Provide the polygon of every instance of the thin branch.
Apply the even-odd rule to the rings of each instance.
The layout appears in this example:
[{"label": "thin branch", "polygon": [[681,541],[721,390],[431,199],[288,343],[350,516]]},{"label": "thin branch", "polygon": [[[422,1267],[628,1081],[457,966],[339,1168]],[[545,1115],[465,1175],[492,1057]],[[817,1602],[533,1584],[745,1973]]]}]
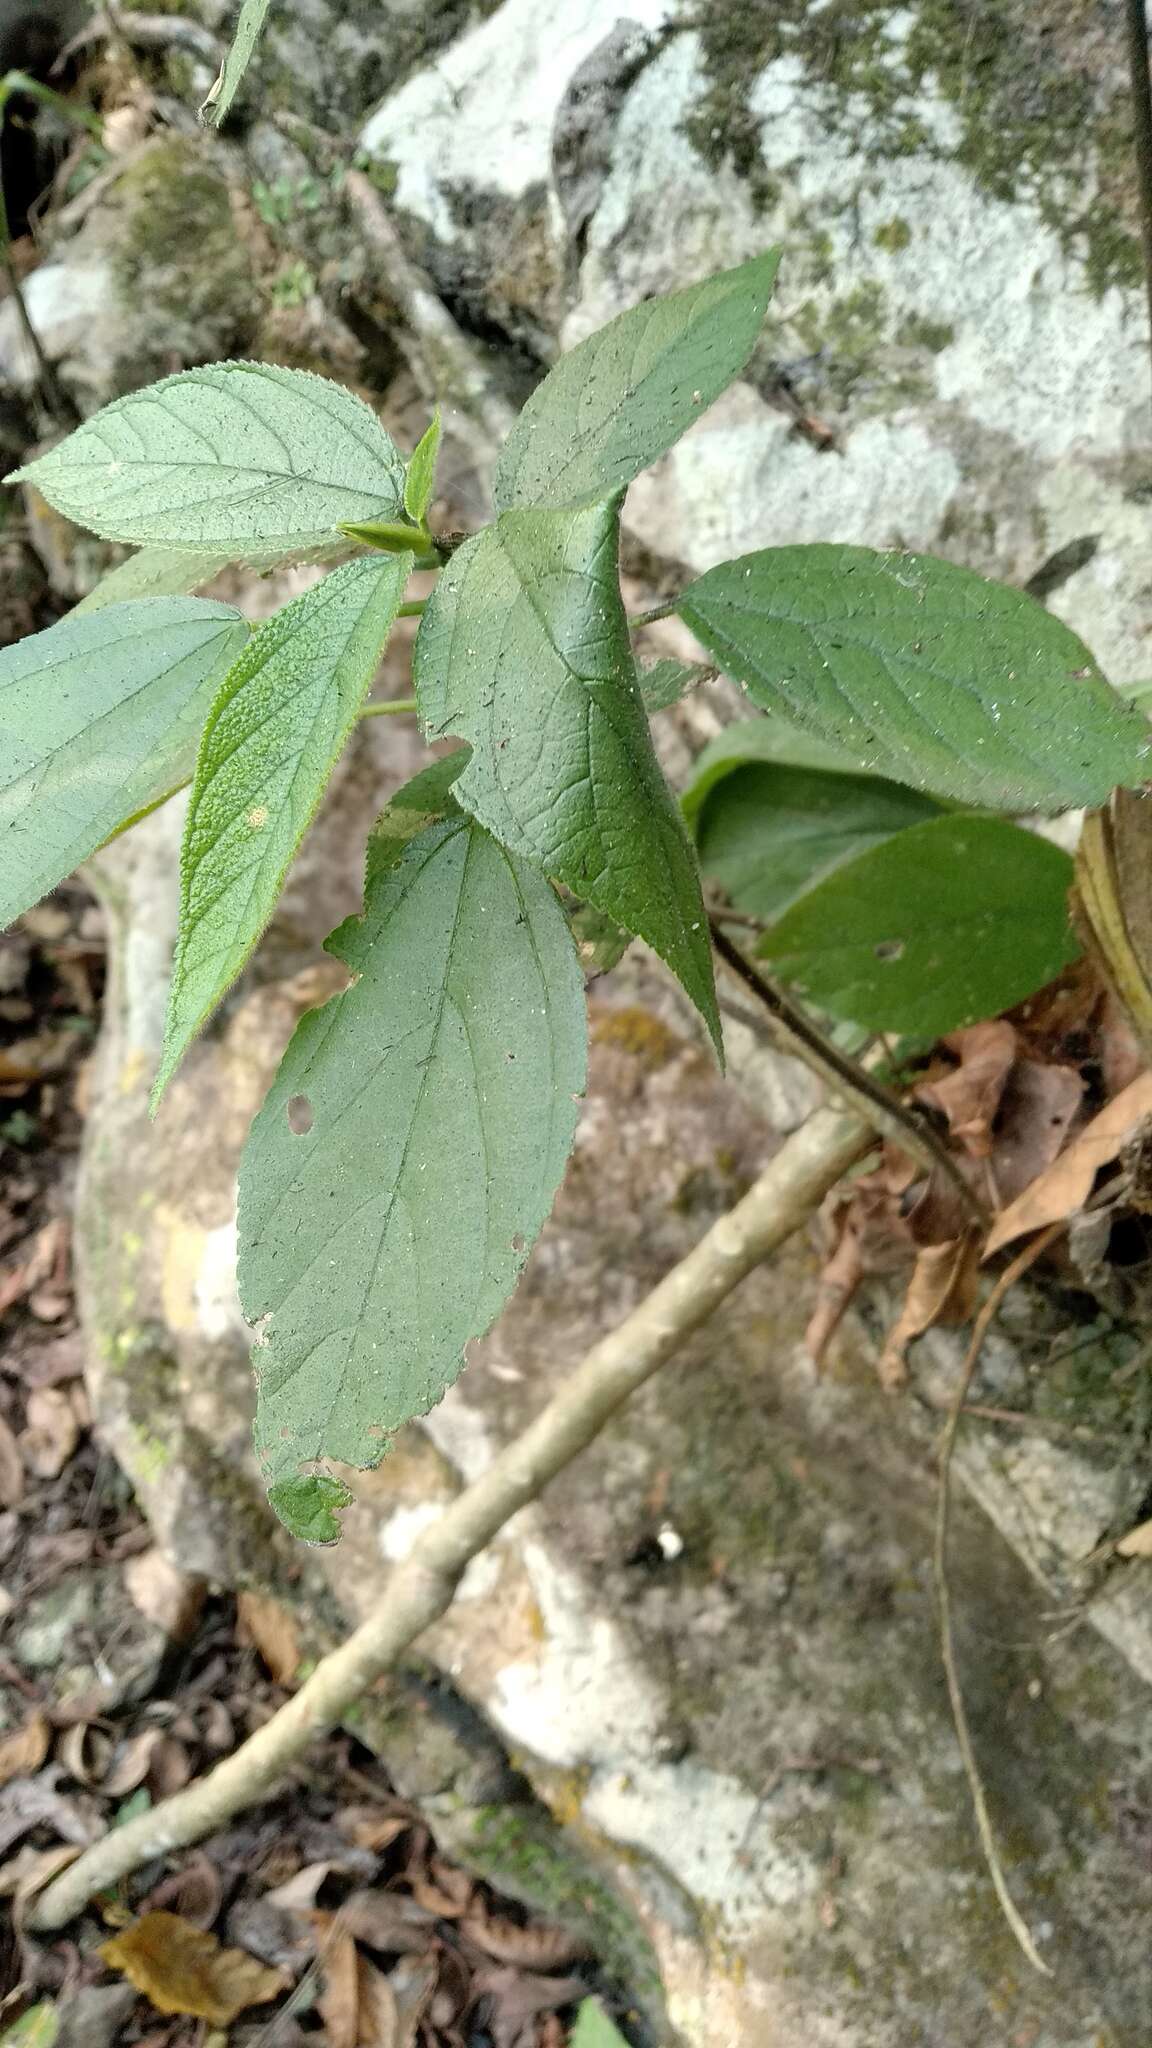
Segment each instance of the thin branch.
[{"label": "thin branch", "polygon": [[635,630],[671,617],[675,614],[677,600],[671,600],[658,604],[639,614],[629,616],[627,623],[630,630]]},{"label": "thin branch", "polygon": [[1050,1225],[1017,1256],[997,1280],[976,1319],[960,1377],[940,1443],[939,1482],[933,1564],[940,1624],[941,1649],[955,1731],[972,1800],[981,1848],[1004,1915],[1025,1957],[1041,1974],[1051,1974],[1011,1896],[998,1851],[979,1766],[977,1762],[960,1681],[953,1628],[951,1594],[947,1566],[952,1497],[951,1476],[955,1443],[987,1331],[1008,1291],[1067,1226],[1063,1221]]},{"label": "thin branch", "polygon": [[1150,328],[1149,339],[1152,346],[1152,78],[1150,74],[1148,28],[1145,0],[1127,0],[1126,12],[1135,158],[1140,212],[1142,245]]},{"label": "thin branch", "polygon": [[39,1930],[63,1926],[92,1898],[153,1859],[212,1834],[281,1779],[315,1737],[330,1728],[449,1606],[467,1564],[574,1459],[748,1274],[799,1229],[839,1179],[876,1142],[871,1123],[854,1111],[829,1106],[819,1110],[784,1143],[746,1197],[721,1219],[618,1328],[593,1348],[538,1416],[442,1514],[394,1572],[380,1601],[359,1628],[320,1663],[293,1698],[212,1773],[103,1837],[46,1888],[27,1918]]},{"label": "thin branch", "polygon": [[409,714],[414,714],[417,709],[416,699],[413,697],[374,703],[364,706],[358,715],[361,719]]},{"label": "thin branch", "polygon": [[817,1027],[804,1011],[753,965],[728,936],[717,916],[708,918],[713,947],[730,971],[745,984],[772,1020],[782,1048],[800,1058],[858,1108],[887,1137],[917,1158],[930,1171],[939,1169],[976,1220],[986,1229],[990,1219],[976,1191],[969,1185],[947,1147],[927,1122],[919,1119],[882,1081],[834,1045]]}]

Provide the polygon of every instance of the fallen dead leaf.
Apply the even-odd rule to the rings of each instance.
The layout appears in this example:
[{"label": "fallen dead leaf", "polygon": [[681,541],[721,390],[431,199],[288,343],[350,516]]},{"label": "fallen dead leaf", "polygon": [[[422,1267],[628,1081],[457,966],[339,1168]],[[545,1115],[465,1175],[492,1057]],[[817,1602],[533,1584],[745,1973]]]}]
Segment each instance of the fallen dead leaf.
[{"label": "fallen dead leaf", "polygon": [[289,1609],[271,1595],[251,1590],[240,1591],[237,1602],[238,1638],[242,1643],[256,1648],[275,1683],[287,1686],[294,1681],[301,1659],[299,1636],[295,1620]]},{"label": "fallen dead leaf", "polygon": [[413,1825],[414,1815],[408,1812],[395,1812],[372,1806],[357,1806],[342,1808],[335,1817],[339,1830],[356,1847],[378,1852],[388,1847]]},{"label": "fallen dead leaf", "polygon": [[[124,1581],[131,1601],[146,1618],[156,1623],[173,1641],[184,1641],[191,1633],[204,1601],[206,1590],[206,1581],[186,1573],[170,1562],[158,1548],[152,1548],[129,1560],[125,1568]],[[233,1733],[229,1724],[228,1747]]]},{"label": "fallen dead leaf", "polygon": [[1152,1073],[1144,1073],[1131,1083],[1089,1123],[1057,1158],[997,1219],[985,1248],[985,1259],[1021,1235],[1068,1218],[1081,1209],[1091,1193],[1099,1170],[1114,1161],[1152,1112]]},{"label": "fallen dead leaf", "polygon": [[316,2003],[324,2023],[327,2048],[358,2048],[359,2032],[359,1985],[358,1956],[354,1940],[348,1932],[335,1926],[329,1929],[322,1962],[322,1990]]},{"label": "fallen dead leaf", "polygon": [[26,1470],[38,1478],[49,1479],[59,1476],[76,1448],[81,1434],[70,1395],[60,1387],[42,1386],[30,1390],[26,1407],[27,1424],[19,1439],[20,1453]]},{"label": "fallen dead leaf", "polygon": [[196,1927],[206,1931],[215,1922],[222,1903],[222,1882],[219,1872],[206,1855],[196,1852],[185,1867],[162,1880],[148,1897],[147,1908],[150,1912],[162,1910],[173,1912]]},{"label": "fallen dead leaf", "polygon": [[396,2041],[397,2048],[411,2048],[435,1989],[438,1974],[436,1960],[405,1955],[390,1973],[389,1981],[395,2002],[398,2022]]},{"label": "fallen dead leaf", "polygon": [[102,1784],[112,1748],[111,1738],[100,1728],[87,1720],[79,1720],[63,1732],[59,1746],[58,1754],[69,1776],[90,1788]]},{"label": "fallen dead leaf", "polygon": [[102,1788],[107,1797],[118,1799],[124,1798],[144,1783],[149,1774],[155,1753],[164,1738],[163,1731],[157,1727],[142,1731],[119,1746],[105,1775]]},{"label": "fallen dead leaf", "polygon": [[340,1923],[352,1937],[383,1953],[423,1954],[427,1951],[432,1941],[433,1915],[415,1899],[401,1893],[377,1889],[352,1891],[340,1909]]},{"label": "fallen dead leaf", "polygon": [[358,2028],[356,2038],[357,2048],[399,2048],[401,2023],[395,1996],[388,1978],[363,1955],[358,1955],[357,1961]]},{"label": "fallen dead leaf", "polygon": [[1116,1555],[1126,1558],[1152,1558],[1152,1518],[1136,1526],[1117,1541],[1114,1547]]},{"label": "fallen dead leaf", "polygon": [[561,1968],[587,1953],[587,1946],[561,1928],[544,1923],[522,1925],[505,1917],[488,1913],[478,1901],[479,1910],[472,1910],[460,1923],[460,1929],[474,1944],[495,1961],[538,1972]]},{"label": "fallen dead leaf", "polygon": [[286,1989],[289,1981],[282,1971],[270,1969],[242,1950],[222,1948],[216,1937],[170,1912],[150,1912],[100,1947],[99,1954],[109,1966],[122,1972],[158,2011],[203,2019],[216,2026],[228,2026],[247,2008],[266,2003]]},{"label": "fallen dead leaf", "polygon": [[537,1976],[506,1967],[495,1967],[477,1974],[473,1989],[484,1998],[489,2028],[495,2048],[532,2048],[537,2016],[582,2000],[588,1988],[580,1979]]},{"label": "fallen dead leaf", "polygon": [[35,1711],[21,1727],[0,1740],[0,1785],[6,1785],[12,1780],[36,1772],[45,1761],[51,1744],[51,1730],[46,1717],[41,1713]]},{"label": "fallen dead leaf", "polygon": [[918,1253],[913,1273],[897,1320],[888,1335],[876,1369],[882,1385],[893,1390],[907,1379],[907,1350],[912,1341],[937,1324],[963,1322],[969,1318],[976,1304],[981,1250],[978,1234],[970,1230],[954,1242],[924,1247]]},{"label": "fallen dead leaf", "polygon": [[0,1416],[0,1507],[9,1508],[19,1505],[24,1496],[25,1480],[23,1463],[15,1436],[6,1421]]},{"label": "fallen dead leaf", "polygon": [[973,1158],[986,1158],[992,1149],[992,1128],[1017,1050],[1017,1035],[1012,1025],[1001,1019],[984,1022],[950,1035],[942,1043],[960,1062],[954,1071],[915,1087],[914,1100],[938,1110],[945,1117],[951,1137],[965,1147]]}]

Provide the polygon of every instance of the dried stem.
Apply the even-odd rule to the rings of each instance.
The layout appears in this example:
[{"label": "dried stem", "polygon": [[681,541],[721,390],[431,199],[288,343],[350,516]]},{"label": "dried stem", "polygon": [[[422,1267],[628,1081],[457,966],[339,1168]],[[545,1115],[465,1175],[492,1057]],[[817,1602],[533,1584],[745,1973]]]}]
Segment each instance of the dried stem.
[{"label": "dried stem", "polygon": [[1028,1245],[999,1276],[976,1319],[958,1385],[942,1435],[939,1460],[939,1482],[933,1564],[940,1622],[941,1650],[956,1736],[972,1799],[981,1848],[1004,1916],[1026,1958],[1041,1974],[1051,1974],[1011,1896],[998,1851],[982,1779],[973,1744],[958,1669],[947,1564],[952,1498],[951,1476],[955,1444],[986,1333],[1008,1291],[1067,1226],[1062,1222],[1052,1224]]},{"label": "dried stem", "polygon": [[32,1926],[45,1930],[63,1926],[88,1900],[156,1857],[204,1838],[254,1802],[285,1775],[315,1737],[329,1729],[449,1606],[467,1564],[594,1439],[628,1399],[668,1360],[746,1276],[800,1227],[841,1177],[875,1142],[871,1123],[854,1111],[825,1106],[786,1141],[745,1198],[721,1219],[618,1328],[594,1347],[539,1415],[422,1535],[369,1616],[345,1642],[323,1659],[294,1696],[258,1731],[206,1776],[110,1833],[86,1851],[44,1891],[27,1917]]}]

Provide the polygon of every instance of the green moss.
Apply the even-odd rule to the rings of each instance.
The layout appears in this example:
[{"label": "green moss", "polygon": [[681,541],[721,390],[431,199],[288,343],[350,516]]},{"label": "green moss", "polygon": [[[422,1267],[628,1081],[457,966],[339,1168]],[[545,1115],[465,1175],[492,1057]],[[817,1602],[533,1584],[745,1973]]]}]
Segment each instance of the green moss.
[{"label": "green moss", "polygon": [[251,257],[237,233],[228,186],[197,142],[174,136],[152,146],[124,170],[112,194],[119,215],[110,239],[111,266],[119,297],[141,327],[145,359],[149,324],[154,320],[165,349],[190,362],[238,352],[249,337],[260,305],[251,274]]},{"label": "green moss", "polygon": [[886,251],[897,253],[906,249],[912,241],[912,231],[907,221],[900,217],[896,217],[883,224],[874,231],[873,239],[875,244]]},{"label": "green moss", "polygon": [[[1122,19],[1118,7],[1108,16],[1058,0],[913,0],[908,11],[887,0],[713,0],[704,10],[685,0],[685,18],[699,33],[706,86],[683,129],[706,162],[731,165],[745,179],[754,202],[766,208],[780,196],[779,179],[763,159],[760,120],[751,107],[751,88],[765,66],[782,57],[798,58],[818,99],[821,122],[831,131],[849,134],[861,161],[879,163],[920,150],[963,163],[983,192],[998,199],[1030,198],[1067,251],[1083,259],[1092,290],[1140,282]],[[934,137],[922,117],[924,98],[937,91],[954,111],[958,139],[945,145]],[[906,35],[892,35],[893,16],[912,16]],[[879,238],[881,247],[905,247]]]},{"label": "green moss", "polygon": [[914,315],[905,319],[897,329],[896,340],[902,346],[927,349],[933,353],[938,353],[950,345],[955,340],[955,330],[951,323],[940,322]]}]

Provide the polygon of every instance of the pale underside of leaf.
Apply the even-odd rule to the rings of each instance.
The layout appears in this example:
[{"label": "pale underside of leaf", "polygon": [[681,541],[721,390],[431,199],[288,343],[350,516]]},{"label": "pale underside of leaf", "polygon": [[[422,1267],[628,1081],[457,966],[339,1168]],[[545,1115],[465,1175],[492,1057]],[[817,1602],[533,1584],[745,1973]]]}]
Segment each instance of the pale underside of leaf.
[{"label": "pale underside of leaf", "polygon": [[82,618],[77,615],[0,653],[0,924],[6,924],[74,870],[131,816],[179,786],[192,771],[199,733],[222,676],[247,639],[248,625],[230,607],[193,598],[139,600]]},{"label": "pale underside of leaf", "polygon": [[[302,1020],[250,1136],[240,1171],[240,1292],[246,1315],[260,1330],[254,1353],[258,1384],[257,1450],[270,1481],[280,1482],[325,1457],[364,1467],[379,1461],[394,1430],[435,1403],[460,1370],[466,1343],[487,1328],[507,1298],[554,1197],[571,1145],[586,1059],[582,982],[562,912],[548,884],[462,815],[432,826],[398,852],[394,865],[371,861],[364,916],[341,927],[328,944],[356,977],[348,990]],[[288,1116],[304,1104],[308,1111],[293,1133]]]},{"label": "pale underside of leaf", "polygon": [[739,374],[751,353],[769,303],[779,252],[770,252],[677,293],[650,300],[620,315],[563,356],[529,400],[509,434],[497,468],[493,494],[498,507],[571,504],[582,498],[608,496],[626,485],[669,448]]},{"label": "pale underside of leaf", "polygon": [[348,542],[339,535],[333,542],[319,547],[245,551],[144,548],[106,573],[75,609],[75,613],[87,613],[136,598],[186,594],[199,590],[227,568],[236,567],[262,576],[273,569],[332,561],[348,554]]},{"label": "pale underside of leaf", "polygon": [[308,827],[375,675],[380,653],[399,606],[412,557],[379,557],[347,564],[288,604],[255,633],[221,686],[201,739],[181,858],[181,909],[162,1059],[153,1094],[154,1107],[197,1030],[239,974],[274,910],[287,869]]},{"label": "pale underside of leaf", "polygon": [[505,514],[453,556],[428,603],[416,644],[414,672],[420,714],[431,737],[457,735],[472,743],[472,758],[455,785],[457,800],[504,844],[651,945],[673,969],[719,1041],[708,934],[694,855],[653,753],[616,580],[616,508],[603,504]]},{"label": "pale underside of leaf", "polygon": [[1048,812],[1102,800],[1115,785],[1140,783],[1152,769],[1152,739],[1143,720],[1110,689],[1076,635],[1026,595],[930,557],[818,544],[762,551],[709,571],[683,594],[677,609],[720,664],[744,683],[759,706],[849,754],[857,767],[972,806]]},{"label": "pale underside of leaf", "polygon": [[397,518],[402,508],[405,469],[398,451],[368,407],[343,387],[311,373],[265,364],[234,361],[179,373],[106,406],[51,451],[10,478],[31,481],[57,510],[106,538],[151,547],[226,553],[230,560],[251,550],[284,554],[336,541],[340,523]]}]

